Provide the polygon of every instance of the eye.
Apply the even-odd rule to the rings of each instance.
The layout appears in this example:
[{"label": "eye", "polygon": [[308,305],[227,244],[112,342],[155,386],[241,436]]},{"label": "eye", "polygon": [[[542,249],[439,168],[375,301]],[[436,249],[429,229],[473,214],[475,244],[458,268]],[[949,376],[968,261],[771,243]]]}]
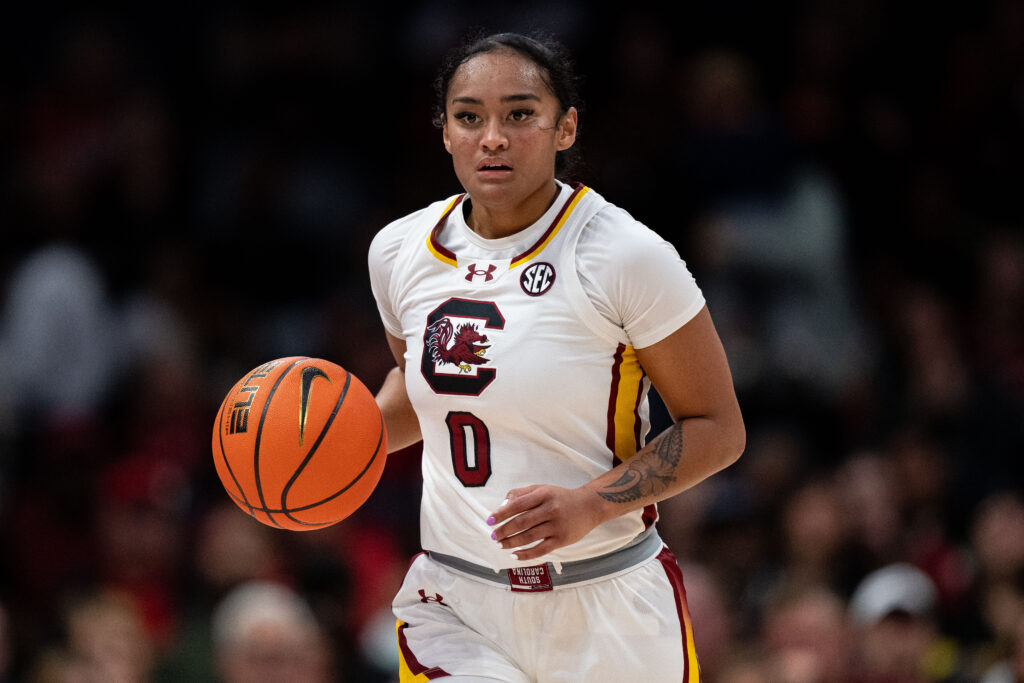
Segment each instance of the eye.
[{"label": "eye", "polygon": [[510,120],[517,122],[521,122],[527,120],[535,112],[531,109],[518,109],[512,111],[509,116]]},{"label": "eye", "polygon": [[454,114],[454,118],[465,124],[473,124],[477,122],[479,118],[475,113],[467,111],[463,111]]}]

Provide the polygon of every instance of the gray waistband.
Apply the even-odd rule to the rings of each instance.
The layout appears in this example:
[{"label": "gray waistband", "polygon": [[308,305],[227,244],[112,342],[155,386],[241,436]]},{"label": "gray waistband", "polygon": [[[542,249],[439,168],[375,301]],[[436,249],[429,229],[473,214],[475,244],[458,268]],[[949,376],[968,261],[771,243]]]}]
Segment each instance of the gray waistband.
[{"label": "gray waistband", "polygon": [[[558,586],[586,581],[620,572],[656,555],[663,544],[653,525],[640,534],[627,545],[610,553],[584,560],[561,563],[561,572],[557,571],[555,565],[550,562],[538,565],[497,570],[472,563],[460,558],[432,551],[427,552],[430,558],[445,566],[476,577],[511,587],[515,590],[542,591]],[[543,576],[542,582],[532,586],[524,585],[522,577]]]}]

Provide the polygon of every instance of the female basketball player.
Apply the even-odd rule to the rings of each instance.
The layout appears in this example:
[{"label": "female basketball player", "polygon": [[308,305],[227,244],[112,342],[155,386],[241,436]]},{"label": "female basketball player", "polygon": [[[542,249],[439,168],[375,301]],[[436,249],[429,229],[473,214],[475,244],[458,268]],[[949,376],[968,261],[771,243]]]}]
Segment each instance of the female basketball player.
[{"label": "female basketball player", "polygon": [[[372,286],[397,365],[378,394],[392,451],[423,440],[422,554],[414,560],[395,602],[402,682],[447,677],[460,681],[697,681],[699,675],[681,572],[655,531],[656,502],[685,490],[738,459],[746,435],[726,359],[699,288],[672,246],[587,187],[556,181],[556,158],[575,143],[578,119],[572,75],[559,47],[515,34],[498,34],[466,46],[445,65],[438,80],[438,124],[464,193],[429,206],[387,226],[374,238],[369,257]],[[645,445],[649,383],[656,387],[676,423]]]}]

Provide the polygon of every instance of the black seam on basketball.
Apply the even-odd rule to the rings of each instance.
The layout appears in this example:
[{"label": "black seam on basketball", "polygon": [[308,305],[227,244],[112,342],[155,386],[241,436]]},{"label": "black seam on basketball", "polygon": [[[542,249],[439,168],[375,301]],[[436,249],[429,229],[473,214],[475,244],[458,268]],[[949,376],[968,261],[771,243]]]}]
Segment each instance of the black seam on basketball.
[{"label": "black seam on basketball", "polygon": [[259,464],[259,456],[262,430],[271,402],[278,387],[288,373],[299,363],[309,358],[304,357],[296,360],[283,371],[274,383],[268,395],[262,411],[255,438],[253,466],[257,491],[258,496],[263,507],[262,510],[266,515],[271,524],[279,528],[283,528],[273,517],[267,510],[267,504],[263,493],[260,475]]},{"label": "black seam on basketball", "polygon": [[338,413],[344,401],[351,382],[351,372],[346,372],[345,382],[333,410],[313,445],[282,490],[281,497],[281,504],[284,515],[293,522],[302,523],[292,516],[288,508],[286,499],[291,488],[321,444]]},{"label": "black seam on basketball", "polygon": [[380,453],[383,442],[384,432],[383,418],[380,416],[381,427],[378,439],[378,443],[373,455],[367,462],[362,471],[351,480],[346,486],[329,496],[309,505],[291,509],[289,512],[296,512],[303,511],[330,501],[342,494],[350,488],[364,476]]},{"label": "black seam on basketball", "polygon": [[345,517],[325,523],[315,522],[307,522],[291,517],[288,513],[296,513],[312,509],[332,500],[346,491],[364,476],[380,453],[385,433],[382,414],[379,418],[380,422],[380,428],[377,445],[373,455],[368,461],[361,472],[348,484],[343,488],[327,497],[309,504],[294,508],[288,508],[275,509],[263,507],[254,509],[264,513],[284,514],[296,523],[306,526],[327,526],[338,522]]},{"label": "black seam on basketball", "polygon": [[[297,508],[287,509],[263,507],[254,507],[255,512],[269,513],[281,515],[289,513],[303,512],[317,507],[323,503],[330,500],[329,498]],[[298,524],[309,526],[331,525],[343,518],[328,522],[307,522],[300,520],[293,520]],[[234,493],[227,492],[236,502],[241,502]]]},{"label": "black seam on basketball", "polygon": [[[287,511],[280,509],[257,507],[252,507],[255,512],[282,514],[286,512],[294,512],[311,508],[319,504],[319,502],[311,505],[300,508]],[[304,522],[300,520],[295,520],[295,523],[311,527],[325,527],[330,526],[340,521],[340,519],[327,522]],[[243,502],[233,493],[229,491],[227,493],[238,505]],[[279,525],[278,528],[287,530],[287,528]]]},{"label": "black seam on basketball", "polygon": [[[223,422],[224,410],[227,403],[231,396],[230,391],[222,403],[217,419],[217,428],[220,448],[223,462],[227,469],[241,496],[243,504],[248,507],[250,515],[254,514],[254,509],[247,499],[245,493],[233,471],[225,451],[223,439],[223,431],[224,427]],[[229,495],[232,492],[228,491]]]}]

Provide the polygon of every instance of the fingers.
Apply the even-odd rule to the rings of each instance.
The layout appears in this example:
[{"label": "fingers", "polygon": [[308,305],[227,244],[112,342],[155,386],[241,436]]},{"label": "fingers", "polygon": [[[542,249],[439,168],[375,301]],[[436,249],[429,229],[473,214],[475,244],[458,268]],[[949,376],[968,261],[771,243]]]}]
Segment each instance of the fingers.
[{"label": "fingers", "polygon": [[548,538],[554,533],[554,529],[550,523],[543,523],[516,534],[507,536],[498,542],[500,547],[507,550],[520,550],[544,540]]},{"label": "fingers", "polygon": [[489,526],[499,526],[514,516],[522,513],[536,506],[539,502],[536,496],[532,495],[540,487],[536,486],[531,486],[514,490],[509,491],[504,502],[492,514],[486,521]]},{"label": "fingers", "polygon": [[543,556],[563,545],[556,534],[556,530],[553,524],[545,522],[521,532],[507,537],[498,544],[503,549],[512,551],[511,555],[513,559],[520,561],[535,559]]},{"label": "fingers", "polygon": [[[491,534],[491,538],[499,543],[502,548],[519,547],[529,542],[520,537],[527,531],[543,525],[548,521],[548,515],[541,509],[535,509],[521,514],[510,520],[505,524],[494,529]],[[515,539],[514,543],[510,542]]]},{"label": "fingers", "polygon": [[552,538],[550,538],[527,549],[517,549],[512,553],[512,557],[518,561],[527,561],[536,559],[544,556],[562,546]]},{"label": "fingers", "polygon": [[581,524],[573,503],[576,499],[571,490],[547,485],[535,485],[509,491],[507,498],[486,521],[491,528],[491,538],[504,550],[512,550],[514,559],[522,561],[541,557],[582,537],[594,524]]}]

